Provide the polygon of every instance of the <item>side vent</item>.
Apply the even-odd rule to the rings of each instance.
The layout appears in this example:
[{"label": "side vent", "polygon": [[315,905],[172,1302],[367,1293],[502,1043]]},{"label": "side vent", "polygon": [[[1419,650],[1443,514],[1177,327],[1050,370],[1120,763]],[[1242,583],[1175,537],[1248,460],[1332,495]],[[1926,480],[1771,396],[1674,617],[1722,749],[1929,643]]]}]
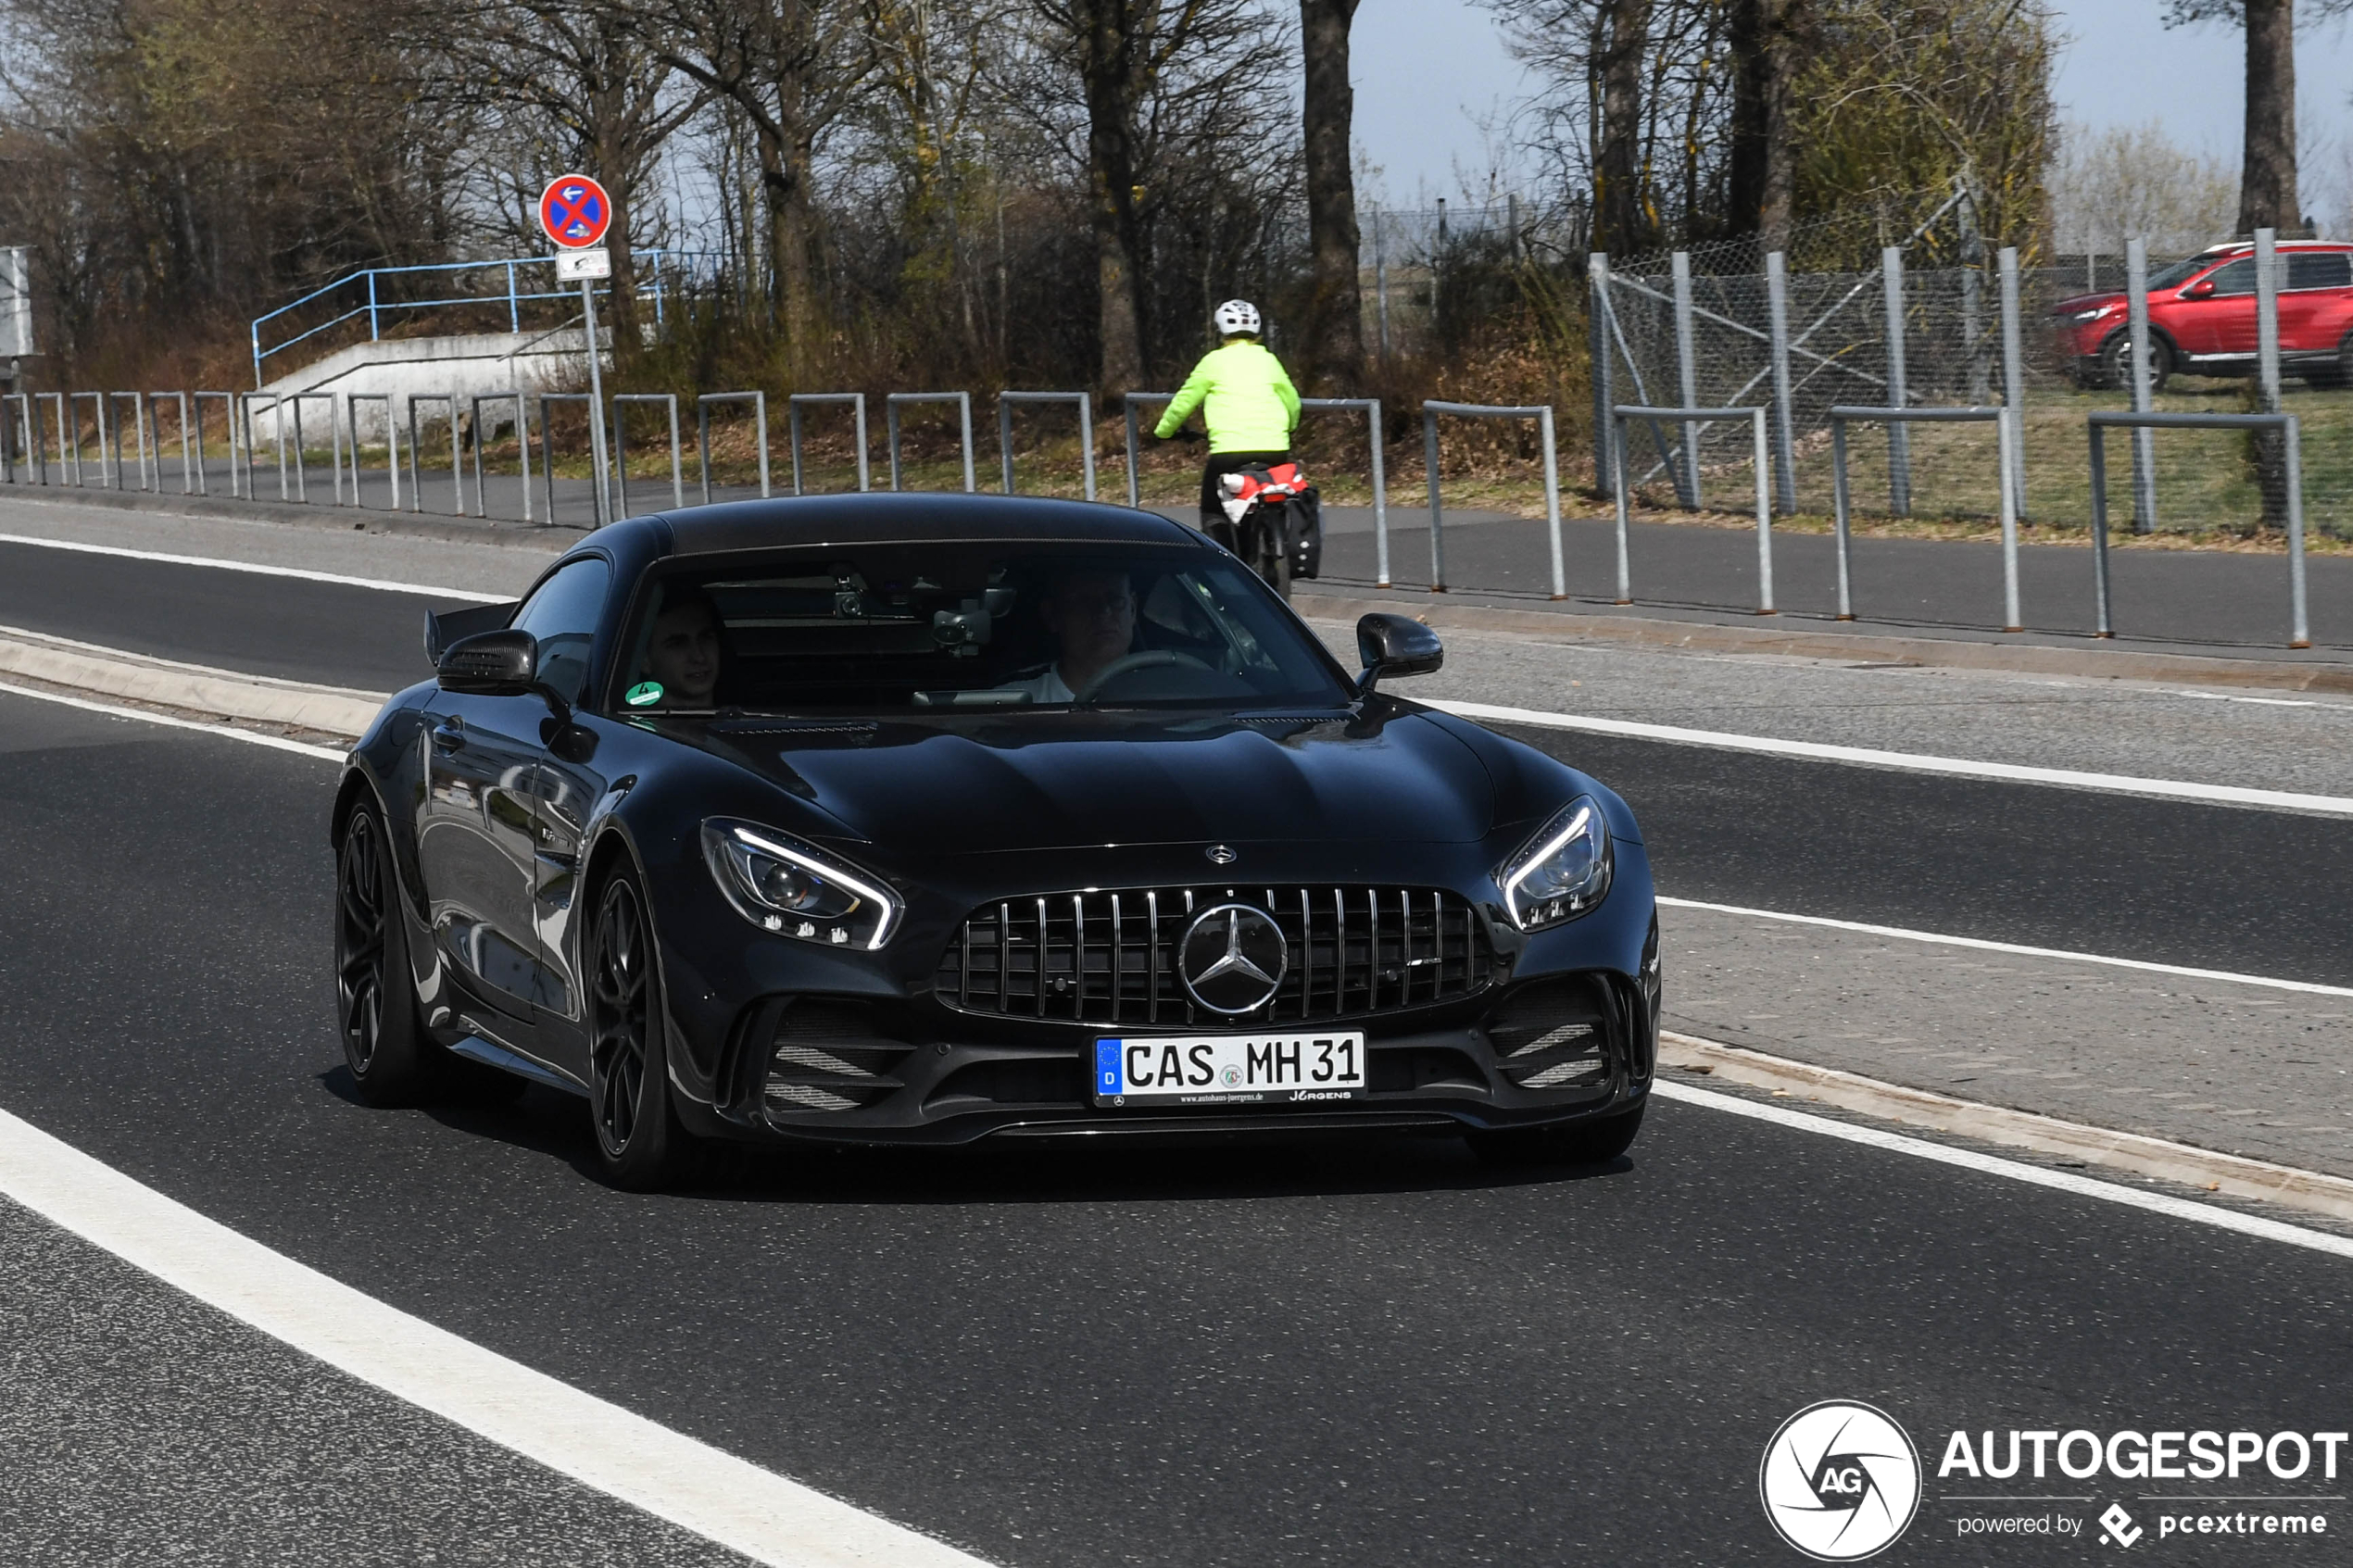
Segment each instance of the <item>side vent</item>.
[{"label": "side vent", "polygon": [[1516,992],[1491,1014],[1485,1028],[1504,1075],[1516,1086],[1533,1092],[1591,1087],[1605,1083],[1609,1076],[1612,1010],[1602,981],[1592,976],[1573,976],[1533,984]]},{"label": "side vent", "polygon": [[897,1073],[912,1047],[908,1043],[877,1036],[868,1010],[858,1003],[810,997],[787,1006],[776,1024],[762,1095],[769,1112],[794,1115],[859,1110],[877,1103],[904,1085]]}]

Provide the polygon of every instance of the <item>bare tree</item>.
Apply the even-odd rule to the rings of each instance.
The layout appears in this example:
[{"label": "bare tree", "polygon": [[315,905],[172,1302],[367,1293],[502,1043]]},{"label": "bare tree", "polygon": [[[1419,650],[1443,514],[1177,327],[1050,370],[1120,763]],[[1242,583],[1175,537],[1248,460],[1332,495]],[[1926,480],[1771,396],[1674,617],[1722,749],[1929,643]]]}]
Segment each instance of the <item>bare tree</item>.
[{"label": "bare tree", "polygon": [[1736,67],[1730,159],[1729,226],[1733,232],[1754,232],[1762,251],[1787,251],[1794,211],[1796,161],[1793,142],[1794,86],[1803,63],[1801,52],[1810,19],[1806,0],[1734,0],[1729,39]]},{"label": "bare tree", "polygon": [[1352,156],[1353,90],[1349,80],[1350,28],[1360,0],[1301,0],[1305,169],[1313,271],[1307,337],[1312,368],[1351,381],[1361,371],[1364,354],[1360,282],[1360,235],[1355,208]]},{"label": "bare tree", "polygon": [[865,89],[874,66],[864,7],[849,0],[645,0],[638,19],[659,56],[737,110],[753,134],[767,221],[767,248],[774,295],[780,307],[789,351],[798,368],[812,364],[817,316],[812,252],[814,234],[813,177],[821,145]]},{"label": "bare tree", "polygon": [[468,10],[432,12],[433,35],[470,68],[462,74],[488,106],[530,119],[523,136],[546,161],[581,169],[607,186],[618,215],[606,242],[612,257],[611,325],[618,352],[629,352],[640,339],[635,307],[634,244],[640,190],[668,138],[699,110],[709,94],[699,84],[681,91],[675,68],[648,45],[630,0],[494,0]]},{"label": "bare tree", "polygon": [[[1098,378],[1107,393],[1139,386],[1151,360],[1149,299],[1152,295],[1151,231],[1155,213],[1169,210],[1162,186],[1182,176],[1203,199],[1193,216],[1222,229],[1218,213],[1261,207],[1230,199],[1274,156],[1265,106],[1290,86],[1258,0],[1029,0],[1044,29],[1044,63],[1076,91],[1099,296]],[[1203,179],[1224,164],[1224,182]],[[1287,155],[1277,174],[1291,173]]]}]

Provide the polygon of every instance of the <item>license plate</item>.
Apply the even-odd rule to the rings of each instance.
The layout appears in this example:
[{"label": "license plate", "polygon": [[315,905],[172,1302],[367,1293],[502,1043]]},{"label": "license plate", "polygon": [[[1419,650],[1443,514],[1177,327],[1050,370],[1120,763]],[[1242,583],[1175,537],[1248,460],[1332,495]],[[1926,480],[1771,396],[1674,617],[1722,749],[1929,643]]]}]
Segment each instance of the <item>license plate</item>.
[{"label": "license plate", "polygon": [[1360,1098],[1367,1095],[1365,1050],[1362,1033],[1337,1033],[1280,1035],[1101,1038],[1096,1043],[1092,1099],[1098,1107],[1265,1103],[1303,1103]]}]

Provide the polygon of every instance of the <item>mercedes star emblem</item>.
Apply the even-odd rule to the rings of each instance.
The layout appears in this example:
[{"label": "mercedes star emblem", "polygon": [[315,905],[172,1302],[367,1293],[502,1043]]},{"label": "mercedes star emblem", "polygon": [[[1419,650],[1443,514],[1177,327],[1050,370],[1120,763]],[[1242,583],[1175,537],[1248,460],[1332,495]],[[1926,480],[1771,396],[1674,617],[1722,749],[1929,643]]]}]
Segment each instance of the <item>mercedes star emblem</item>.
[{"label": "mercedes star emblem", "polygon": [[1177,969],[1187,990],[1201,1006],[1219,1014],[1239,1015],[1256,1010],[1273,998],[1288,968],[1288,943],[1279,926],[1267,913],[1248,905],[1227,903],[1204,910],[1189,927],[1177,948]]},{"label": "mercedes star emblem", "polygon": [[1204,852],[1206,857],[1212,863],[1221,866],[1232,864],[1238,859],[1238,852],[1228,846],[1220,844],[1210,847]]}]

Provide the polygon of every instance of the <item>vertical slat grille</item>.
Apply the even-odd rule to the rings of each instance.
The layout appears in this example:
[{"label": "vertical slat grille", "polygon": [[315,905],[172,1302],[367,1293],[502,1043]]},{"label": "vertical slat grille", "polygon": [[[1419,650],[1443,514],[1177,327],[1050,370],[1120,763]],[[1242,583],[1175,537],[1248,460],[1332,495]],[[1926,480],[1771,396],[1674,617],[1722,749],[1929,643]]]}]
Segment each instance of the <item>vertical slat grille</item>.
[{"label": "vertical slat grille", "polygon": [[[1288,1023],[1357,1016],[1452,999],[1483,990],[1492,978],[1493,956],[1483,922],[1467,900],[1443,890],[1323,885],[1253,888],[1179,887],[1051,895],[993,903],[971,913],[949,945],[936,978],[936,996],[965,1011],[1108,1025]],[[1177,976],[1178,948],[1196,911],[1230,902],[1259,908],[1282,927],[1290,955],[1281,984],[1269,1005],[1239,1020],[1195,1005]]]}]

